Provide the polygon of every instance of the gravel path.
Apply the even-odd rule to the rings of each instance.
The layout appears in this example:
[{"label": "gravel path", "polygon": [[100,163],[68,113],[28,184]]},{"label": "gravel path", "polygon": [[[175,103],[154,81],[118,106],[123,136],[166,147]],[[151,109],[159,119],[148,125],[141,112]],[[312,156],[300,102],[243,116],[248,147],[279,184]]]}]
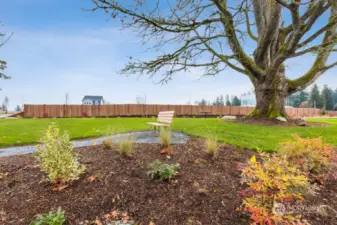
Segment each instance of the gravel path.
[{"label": "gravel path", "polygon": [[[144,131],[142,132],[135,132],[115,135],[111,136],[114,143],[118,143],[121,137],[131,137],[137,143],[161,143],[157,133],[153,131]],[[0,149],[0,157],[25,154],[34,153],[36,150],[35,145],[31,145],[29,146],[24,146],[12,147]],[[100,137],[98,138],[72,141],[74,147],[81,147],[94,145],[94,143],[99,144],[103,143],[104,137]],[[186,134],[179,132],[172,132],[171,143],[174,144],[185,144],[189,138]]]}]

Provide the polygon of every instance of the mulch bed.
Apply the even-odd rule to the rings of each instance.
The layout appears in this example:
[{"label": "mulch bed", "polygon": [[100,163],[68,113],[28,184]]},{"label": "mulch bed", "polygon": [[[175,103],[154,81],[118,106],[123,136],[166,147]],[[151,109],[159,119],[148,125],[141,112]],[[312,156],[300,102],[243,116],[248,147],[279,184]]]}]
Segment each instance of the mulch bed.
[{"label": "mulch bed", "polygon": [[[247,124],[257,125],[268,126],[274,126],[293,127],[297,127],[301,126],[310,127],[322,127],[329,126],[329,124],[315,122],[311,122],[303,121],[302,119],[294,118],[288,118],[286,122],[280,121],[276,119],[260,118],[255,118],[243,116],[241,117],[240,117],[235,120],[230,120],[236,123]],[[224,120],[227,121],[229,121],[228,120]]]},{"label": "mulch bed", "polygon": [[[85,220],[92,220],[114,209],[128,213],[135,220],[143,225],[147,225],[151,221],[157,225],[210,224],[248,224],[247,219],[235,210],[241,203],[237,196],[238,191],[244,188],[240,183],[240,173],[235,166],[239,162],[246,162],[255,152],[227,146],[222,146],[216,159],[210,159],[203,149],[203,139],[197,138],[191,138],[186,145],[173,145],[174,155],[169,159],[164,155],[160,154],[161,146],[157,144],[135,144],[136,154],[131,158],[122,158],[117,151],[104,150],[102,146],[94,146],[75,149],[80,153],[81,162],[87,166],[87,170],[80,180],[76,181],[69,187],[61,191],[53,191],[50,185],[41,181],[44,175],[36,166],[34,158],[30,155],[0,158],[0,172],[8,172],[8,176],[0,185],[0,224],[26,225],[33,219],[36,214],[48,212],[61,207],[66,212],[67,224],[78,224]],[[148,164],[156,159],[158,159],[167,163],[180,163],[181,167],[179,175],[171,183],[162,181],[151,180],[146,174]],[[337,210],[337,187],[336,183],[327,183],[327,188],[320,192],[311,202],[315,205],[327,204]],[[312,219],[311,224],[337,224],[336,216],[321,216],[310,213],[307,218]],[[91,176],[95,177],[94,181],[89,181]]]}]

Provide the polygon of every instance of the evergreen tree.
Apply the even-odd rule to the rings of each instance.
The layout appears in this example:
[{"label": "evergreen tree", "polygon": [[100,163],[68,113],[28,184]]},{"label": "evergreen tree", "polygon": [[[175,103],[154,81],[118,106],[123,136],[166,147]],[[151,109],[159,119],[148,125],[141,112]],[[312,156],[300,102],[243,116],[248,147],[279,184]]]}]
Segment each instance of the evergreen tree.
[{"label": "evergreen tree", "polygon": [[241,102],[239,98],[236,96],[234,96],[232,100],[232,105],[235,106],[241,106]]},{"label": "evergreen tree", "polygon": [[212,104],[213,106],[217,106],[219,99],[218,95],[216,98],[216,99]]},{"label": "evergreen tree", "polygon": [[287,97],[287,105],[290,106],[295,107],[299,107],[300,103],[301,104],[299,95],[300,94],[296,93],[294,94],[293,94]]},{"label": "evergreen tree", "polygon": [[21,108],[18,104],[15,109],[15,111],[19,112],[23,110]]},{"label": "evergreen tree", "polygon": [[226,95],[226,106],[231,106],[231,101],[230,103],[229,97],[230,96]]},{"label": "evergreen tree", "polygon": [[310,96],[310,106],[313,107],[318,108],[322,108],[323,106],[323,99],[321,95],[318,87],[317,84],[315,84],[311,91]]},{"label": "evergreen tree", "polygon": [[217,96],[216,99],[212,104],[212,105],[217,106],[224,106],[224,100],[223,95],[219,95],[221,96]]},{"label": "evergreen tree", "polygon": [[300,90],[299,97],[300,104],[306,101],[308,101],[309,95],[309,93],[307,91],[303,90],[301,92]]},{"label": "evergreen tree", "polygon": [[7,114],[8,112],[9,98],[6,96],[4,99],[2,106],[4,112],[5,111]]},{"label": "evergreen tree", "polygon": [[219,106],[224,106],[225,104],[223,95],[220,95],[219,100]]},{"label": "evergreen tree", "polygon": [[200,100],[202,101],[196,101],[195,103],[200,106],[203,106],[210,105],[208,101],[204,99]]},{"label": "evergreen tree", "polygon": [[337,87],[333,93],[333,100],[334,104],[337,104]]},{"label": "evergreen tree", "polygon": [[298,108],[302,103],[307,101],[309,96],[309,93],[307,91],[303,90],[298,93],[293,94],[289,96],[288,95],[287,102],[288,104],[286,105],[292,106]]},{"label": "evergreen tree", "polygon": [[334,106],[333,99],[333,91],[326,85],[325,84],[322,92],[322,96],[325,104],[324,105],[326,110],[333,110]]}]

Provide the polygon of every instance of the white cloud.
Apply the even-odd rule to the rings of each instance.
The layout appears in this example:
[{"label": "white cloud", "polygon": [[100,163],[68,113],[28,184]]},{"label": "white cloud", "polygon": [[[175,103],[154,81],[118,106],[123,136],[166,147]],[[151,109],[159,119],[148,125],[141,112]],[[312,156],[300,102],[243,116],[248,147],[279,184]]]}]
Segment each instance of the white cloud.
[{"label": "white cloud", "polygon": [[[222,94],[239,95],[252,89],[252,85],[247,77],[231,70],[227,70],[214,77],[203,77],[203,70],[199,68],[193,68],[188,71],[174,75],[173,80],[166,85],[162,86],[155,84],[159,77],[149,79],[145,76],[138,79],[136,75],[128,77],[122,76],[117,73],[127,61],[127,55],[142,59],[151,57],[154,53],[144,53],[144,48],[140,46],[139,40],[132,33],[122,32],[117,28],[74,29],[30,30],[6,27],[15,32],[9,43],[2,48],[0,57],[8,62],[7,74],[13,77],[8,81],[0,80],[0,86],[3,90],[0,94],[0,103],[4,96],[9,96],[11,107],[24,103],[42,104],[44,103],[63,104],[65,92],[69,92],[71,103],[79,103],[83,95],[90,94],[99,94],[104,96],[113,103],[134,103],[137,95],[147,95],[148,103],[177,104],[184,104],[191,98],[192,102],[204,98],[208,100],[214,100],[216,96]],[[319,83],[331,83],[337,81],[334,77],[335,70],[327,72],[327,76],[319,80]],[[293,74],[299,74],[302,70],[302,63],[294,66]]]}]

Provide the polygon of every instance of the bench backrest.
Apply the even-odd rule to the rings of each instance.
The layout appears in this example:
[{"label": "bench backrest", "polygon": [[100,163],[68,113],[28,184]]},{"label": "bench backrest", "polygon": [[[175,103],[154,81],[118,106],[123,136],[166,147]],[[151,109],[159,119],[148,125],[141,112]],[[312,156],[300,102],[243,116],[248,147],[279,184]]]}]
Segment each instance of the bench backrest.
[{"label": "bench backrest", "polygon": [[173,117],[175,112],[173,111],[161,111],[163,112],[159,112],[157,120],[159,122],[170,124],[172,123]]}]

